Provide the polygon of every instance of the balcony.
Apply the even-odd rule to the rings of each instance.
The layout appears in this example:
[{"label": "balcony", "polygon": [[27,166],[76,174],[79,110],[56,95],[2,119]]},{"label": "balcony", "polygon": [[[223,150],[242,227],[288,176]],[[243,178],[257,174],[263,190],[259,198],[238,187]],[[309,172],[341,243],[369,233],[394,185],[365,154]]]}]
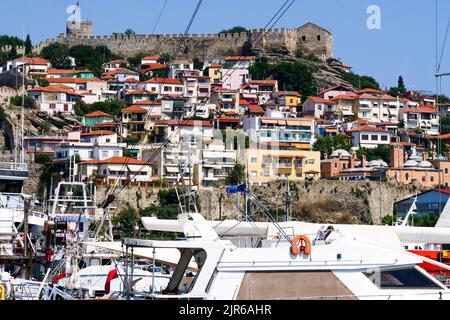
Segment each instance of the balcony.
[{"label": "balcony", "polygon": [[290,163],[280,162],[275,162],[275,168],[281,168],[292,169],[293,165],[293,164],[289,162]]}]

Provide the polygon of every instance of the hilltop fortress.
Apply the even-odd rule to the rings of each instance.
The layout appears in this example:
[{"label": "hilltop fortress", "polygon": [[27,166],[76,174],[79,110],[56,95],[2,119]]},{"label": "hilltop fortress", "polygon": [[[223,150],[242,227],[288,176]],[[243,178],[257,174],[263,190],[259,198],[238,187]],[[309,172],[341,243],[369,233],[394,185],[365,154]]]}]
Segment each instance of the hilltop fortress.
[{"label": "hilltop fortress", "polygon": [[[281,28],[266,32],[262,29],[253,29],[247,32],[235,33],[203,34],[191,34],[187,36],[181,49],[179,55],[185,58],[201,58],[245,54],[251,52],[257,53],[266,51],[292,54],[300,51],[306,54],[313,54],[324,60],[333,56],[333,35],[325,29],[312,23],[307,23],[296,29]],[[40,53],[43,48],[53,43],[59,43],[73,46],[82,44],[94,46],[103,45],[108,47],[113,53],[125,57],[129,57],[139,53],[155,54],[175,52],[184,34],[127,35],[117,34],[109,36],[92,36],[92,22],[87,21],[76,24],[68,21],[66,34],[62,33],[55,39],[48,39],[35,46],[33,52]]]}]

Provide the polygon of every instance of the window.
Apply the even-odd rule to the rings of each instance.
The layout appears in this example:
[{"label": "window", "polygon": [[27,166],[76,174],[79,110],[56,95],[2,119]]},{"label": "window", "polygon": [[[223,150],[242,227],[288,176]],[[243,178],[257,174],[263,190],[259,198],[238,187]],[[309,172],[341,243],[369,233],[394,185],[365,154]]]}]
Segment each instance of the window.
[{"label": "window", "polygon": [[252,177],[256,177],[257,176],[257,172],[255,171],[251,171],[251,175]]},{"label": "window", "polygon": [[378,141],[378,135],[371,135],[371,140],[374,141]]},{"label": "window", "polygon": [[315,163],[315,159],[308,159],[307,162],[307,164],[313,165]]},{"label": "window", "polygon": [[384,135],[381,136],[381,141],[388,141],[388,136]]},{"label": "window", "polygon": [[445,174],[448,174],[448,168],[445,168]]},{"label": "window", "polygon": [[252,157],[251,159],[251,163],[257,163],[257,158]]},{"label": "window", "polygon": [[361,140],[369,140],[368,135],[362,135],[361,138]]},{"label": "window", "polygon": [[410,288],[433,289],[440,288],[438,285],[428,278],[423,274],[414,268],[408,269],[394,270],[388,271],[383,271],[379,273],[372,272],[368,272],[364,273],[378,288],[383,289],[401,289]]},{"label": "window", "polygon": [[430,178],[431,183],[432,182],[434,182],[434,177],[432,175]]},{"label": "window", "polygon": [[424,175],[422,178],[422,182],[425,182],[426,181],[426,177]]},{"label": "window", "polygon": [[321,36],[319,35],[317,35],[317,41],[320,41],[321,40]]},{"label": "window", "polygon": [[306,36],[302,36],[302,41],[306,41]]},{"label": "window", "polygon": [[172,87],[168,86],[164,86],[164,91],[167,92],[171,92],[172,91]]},{"label": "window", "polygon": [[102,151],[102,156],[103,158],[107,158],[108,156],[108,151]]}]

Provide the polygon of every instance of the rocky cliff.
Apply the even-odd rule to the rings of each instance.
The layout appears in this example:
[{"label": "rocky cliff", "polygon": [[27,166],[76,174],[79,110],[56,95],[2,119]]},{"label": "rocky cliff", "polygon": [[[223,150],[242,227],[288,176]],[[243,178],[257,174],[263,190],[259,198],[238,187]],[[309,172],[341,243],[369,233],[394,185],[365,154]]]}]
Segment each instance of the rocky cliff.
[{"label": "rocky cliff", "polygon": [[[323,223],[327,222],[340,223],[373,224],[378,224],[382,217],[393,213],[393,206],[395,202],[415,194],[422,190],[412,185],[399,185],[386,183],[346,181],[316,181],[311,182],[290,183],[293,199],[292,211],[294,219],[303,221]],[[199,191],[201,213],[208,219],[235,218],[238,212],[228,197],[224,188],[206,188]],[[158,204],[157,189],[149,189],[134,187],[127,187],[119,196],[115,203],[116,208],[123,208],[127,202],[135,208],[144,208],[152,204]],[[262,202],[276,213],[284,208],[284,199],[286,187],[286,182],[272,182],[267,185],[253,186],[252,190]],[[97,202],[104,200],[108,190],[100,187],[97,191]],[[238,201],[244,202],[242,195]]]}]

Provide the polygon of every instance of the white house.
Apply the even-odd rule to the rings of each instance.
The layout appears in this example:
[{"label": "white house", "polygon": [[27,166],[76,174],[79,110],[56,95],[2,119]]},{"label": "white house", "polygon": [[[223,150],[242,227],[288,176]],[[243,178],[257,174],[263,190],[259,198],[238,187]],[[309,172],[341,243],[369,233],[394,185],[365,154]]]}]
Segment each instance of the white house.
[{"label": "white house", "polygon": [[303,116],[310,115],[308,116],[313,116],[317,118],[321,118],[329,120],[333,120],[337,118],[337,102],[325,99],[319,97],[309,96],[303,104]]},{"label": "white house", "polygon": [[389,131],[369,125],[363,125],[351,129],[347,132],[352,136],[353,147],[360,148],[375,148],[379,145],[390,145],[391,141],[391,134]]},{"label": "white house", "polygon": [[49,86],[47,87],[37,87],[33,89],[28,90],[28,96],[32,97],[35,101],[37,107],[41,110],[49,113],[62,112],[67,112],[74,113],[74,109],[75,103],[83,97],[83,96],[73,91],[54,86]]},{"label": "white house", "polygon": [[434,107],[425,106],[421,106],[416,108],[400,108],[399,117],[403,121],[405,129],[419,129],[424,130],[425,134],[434,135],[439,135],[439,120],[440,118],[438,110]]},{"label": "white house", "polygon": [[163,94],[169,94],[182,95],[184,90],[183,82],[177,79],[167,78],[153,78],[145,82],[145,90]]}]

